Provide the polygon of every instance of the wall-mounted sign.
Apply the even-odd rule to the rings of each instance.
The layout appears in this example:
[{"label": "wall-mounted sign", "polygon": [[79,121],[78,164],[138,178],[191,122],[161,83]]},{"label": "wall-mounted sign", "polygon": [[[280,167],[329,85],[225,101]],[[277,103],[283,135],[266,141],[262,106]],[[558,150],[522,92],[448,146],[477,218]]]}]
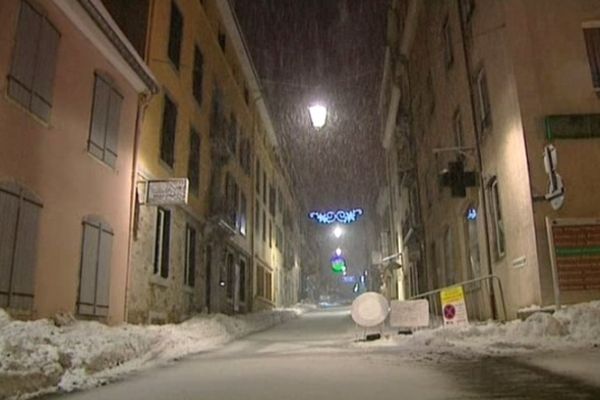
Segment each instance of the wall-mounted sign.
[{"label": "wall-mounted sign", "polygon": [[324,224],[331,224],[336,223],[349,224],[357,221],[358,218],[363,215],[363,209],[359,208],[349,210],[342,210],[321,212],[317,211],[313,211],[309,213],[309,218],[315,220],[319,223]]},{"label": "wall-mounted sign", "polygon": [[466,215],[466,219],[470,221],[473,221],[477,219],[477,214],[478,216],[477,209],[473,207],[469,207],[467,210]]},{"label": "wall-mounted sign", "polygon": [[154,180],[150,180],[146,182],[146,204],[153,205],[176,205],[187,204],[188,194],[188,178],[178,178],[176,179]]}]

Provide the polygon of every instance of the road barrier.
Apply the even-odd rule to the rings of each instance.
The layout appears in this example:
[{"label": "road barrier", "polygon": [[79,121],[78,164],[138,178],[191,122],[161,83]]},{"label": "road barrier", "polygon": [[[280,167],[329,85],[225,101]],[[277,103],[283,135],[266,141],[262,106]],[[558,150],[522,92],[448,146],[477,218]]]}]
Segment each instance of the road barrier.
[{"label": "road barrier", "polygon": [[495,275],[488,275],[464,281],[438,289],[422,293],[410,297],[409,300],[422,299],[427,299],[429,303],[431,317],[430,322],[431,327],[436,327],[443,324],[441,298],[440,293],[448,289],[459,286],[463,288],[467,312],[469,319],[480,320],[488,319],[493,315],[496,308],[495,297],[494,282],[496,282],[500,303],[502,307],[502,321],[507,321],[507,316],[506,305],[501,280]]}]

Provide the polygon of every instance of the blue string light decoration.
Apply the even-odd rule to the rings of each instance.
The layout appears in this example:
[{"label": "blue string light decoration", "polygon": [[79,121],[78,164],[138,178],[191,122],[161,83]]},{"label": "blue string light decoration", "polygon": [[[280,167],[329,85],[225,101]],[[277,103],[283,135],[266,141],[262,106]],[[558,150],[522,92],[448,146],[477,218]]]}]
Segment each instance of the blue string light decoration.
[{"label": "blue string light decoration", "polygon": [[342,210],[321,212],[317,211],[313,211],[309,213],[309,218],[315,220],[321,224],[331,224],[336,223],[349,224],[357,221],[359,217],[363,215],[363,208],[357,208],[350,210]]}]

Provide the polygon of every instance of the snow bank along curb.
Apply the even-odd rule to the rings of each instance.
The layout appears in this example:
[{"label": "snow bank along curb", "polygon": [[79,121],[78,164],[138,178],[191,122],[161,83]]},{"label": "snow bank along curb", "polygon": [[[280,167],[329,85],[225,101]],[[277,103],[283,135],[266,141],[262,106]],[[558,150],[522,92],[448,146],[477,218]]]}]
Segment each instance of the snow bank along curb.
[{"label": "snow bank along curb", "polygon": [[213,349],[235,339],[270,327],[296,317],[307,308],[288,308],[231,317],[220,314],[196,316],[180,324],[142,326],[125,324],[117,327],[110,327],[97,322],[69,320],[65,321],[44,319],[33,321],[13,321],[4,310],[0,309],[0,399],[10,398],[21,399],[59,390],[67,391],[94,386],[124,373],[159,364],[187,355]]},{"label": "snow bank along curb", "polygon": [[552,350],[554,351],[600,347],[600,301],[565,307],[552,315],[542,312],[534,313],[524,321],[517,320],[506,323],[489,322],[479,325],[473,324],[465,326],[420,330],[409,336],[401,336],[391,335],[381,341],[356,344],[360,347],[394,346],[407,351],[416,358],[426,358],[432,353],[449,355],[468,358],[472,357],[498,355],[511,355]]}]

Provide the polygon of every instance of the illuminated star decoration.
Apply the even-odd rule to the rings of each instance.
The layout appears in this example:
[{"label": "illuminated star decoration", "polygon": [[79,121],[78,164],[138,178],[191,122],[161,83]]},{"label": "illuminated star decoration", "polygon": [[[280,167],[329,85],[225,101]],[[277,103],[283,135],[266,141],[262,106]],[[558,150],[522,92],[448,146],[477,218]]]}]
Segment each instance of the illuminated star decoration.
[{"label": "illuminated star decoration", "polygon": [[315,220],[321,224],[332,224],[336,222],[344,224],[349,224],[357,221],[358,218],[363,215],[363,209],[359,208],[349,210],[342,210],[322,212],[317,211],[313,211],[309,213],[309,218]]}]

